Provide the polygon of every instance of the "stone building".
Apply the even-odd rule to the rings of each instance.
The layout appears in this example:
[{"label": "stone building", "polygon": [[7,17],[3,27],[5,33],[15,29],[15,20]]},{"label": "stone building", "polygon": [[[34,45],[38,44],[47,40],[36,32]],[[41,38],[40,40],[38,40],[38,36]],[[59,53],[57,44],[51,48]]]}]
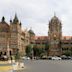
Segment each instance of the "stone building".
[{"label": "stone building", "polygon": [[48,42],[48,36],[35,36],[35,42],[36,48],[45,48],[45,46]]},{"label": "stone building", "polygon": [[65,55],[65,54],[68,55],[72,56],[72,36],[63,36],[61,40],[61,42],[62,54]]},{"label": "stone building", "polygon": [[8,54],[14,55],[18,52],[21,56],[25,55],[25,50],[27,45],[31,44],[33,47],[34,45],[38,48],[45,48],[47,43],[48,46],[48,55],[51,56],[59,56],[63,55],[67,53],[70,55],[72,55],[72,36],[62,36],[62,25],[60,20],[54,15],[50,21],[49,20],[49,25],[48,36],[35,36],[35,33],[30,29],[29,31],[25,30],[23,32],[22,27],[21,21],[20,23],[16,14],[14,18],[12,21],[11,19],[9,24],[6,22],[4,17],[2,17],[0,24],[0,56],[3,55],[10,55]]},{"label": "stone building", "polygon": [[10,24],[6,23],[5,19],[3,16],[1,21],[0,24],[0,56],[3,55],[10,55],[8,54],[14,55],[18,52],[21,54],[19,55],[24,55],[26,46],[29,44],[29,35],[28,31],[22,31],[21,27],[22,29],[21,24],[22,26],[21,21],[20,23],[16,14],[15,15],[15,16],[13,20],[14,21],[10,20]]},{"label": "stone building", "polygon": [[49,42],[49,55],[51,56],[55,56],[53,55],[57,56],[60,56],[61,54],[61,46],[60,42],[61,44],[62,32],[62,26],[60,20],[59,21],[58,17],[55,16],[50,20],[49,25],[49,29],[48,34],[49,40],[48,38]]}]

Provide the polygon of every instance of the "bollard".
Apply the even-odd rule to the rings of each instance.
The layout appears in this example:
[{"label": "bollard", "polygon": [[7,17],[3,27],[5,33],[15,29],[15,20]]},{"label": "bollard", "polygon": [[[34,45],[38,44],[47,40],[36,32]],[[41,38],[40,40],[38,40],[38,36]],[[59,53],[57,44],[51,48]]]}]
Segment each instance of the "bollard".
[{"label": "bollard", "polygon": [[20,68],[24,68],[24,63],[20,63]]}]

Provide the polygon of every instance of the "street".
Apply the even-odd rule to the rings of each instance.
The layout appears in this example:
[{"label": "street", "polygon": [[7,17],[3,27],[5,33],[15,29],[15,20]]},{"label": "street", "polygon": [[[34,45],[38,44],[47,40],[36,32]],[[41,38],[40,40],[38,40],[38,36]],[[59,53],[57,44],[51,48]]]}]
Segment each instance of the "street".
[{"label": "street", "polygon": [[67,61],[63,60],[58,61],[60,60],[53,60],[55,61],[51,60],[31,60],[33,61],[29,60],[25,60],[27,61],[24,61],[25,65],[25,69],[20,71],[14,71],[17,72],[72,72],[72,61],[70,60],[65,60]]}]

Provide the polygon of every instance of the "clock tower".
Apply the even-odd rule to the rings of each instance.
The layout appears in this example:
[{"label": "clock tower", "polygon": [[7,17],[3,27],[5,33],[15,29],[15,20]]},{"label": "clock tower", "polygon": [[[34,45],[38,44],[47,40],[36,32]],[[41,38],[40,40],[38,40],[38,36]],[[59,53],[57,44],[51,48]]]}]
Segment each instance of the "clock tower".
[{"label": "clock tower", "polygon": [[61,41],[62,33],[62,28],[60,20],[59,21],[58,16],[57,18],[55,14],[54,17],[53,16],[49,23],[49,29],[48,33],[49,41],[49,53],[48,51],[50,57],[51,56],[60,56],[61,54],[61,43],[60,45]]}]

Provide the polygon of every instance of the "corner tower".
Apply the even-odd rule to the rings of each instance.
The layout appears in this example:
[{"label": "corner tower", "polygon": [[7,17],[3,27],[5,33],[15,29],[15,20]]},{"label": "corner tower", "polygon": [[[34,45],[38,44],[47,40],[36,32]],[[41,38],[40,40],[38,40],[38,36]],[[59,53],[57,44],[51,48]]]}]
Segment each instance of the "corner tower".
[{"label": "corner tower", "polygon": [[54,17],[50,20],[49,25],[48,38],[49,36],[49,56],[60,56],[61,54],[61,45],[60,42],[61,44],[62,31],[62,25],[59,19],[58,20],[58,16],[57,18],[55,14]]},{"label": "corner tower", "polygon": [[17,16],[16,13],[14,18],[12,22],[12,20],[10,20],[10,37],[11,35],[10,40],[10,47],[13,51],[13,54],[16,54],[18,50],[19,51],[20,51],[21,45],[21,22],[20,24]]}]

